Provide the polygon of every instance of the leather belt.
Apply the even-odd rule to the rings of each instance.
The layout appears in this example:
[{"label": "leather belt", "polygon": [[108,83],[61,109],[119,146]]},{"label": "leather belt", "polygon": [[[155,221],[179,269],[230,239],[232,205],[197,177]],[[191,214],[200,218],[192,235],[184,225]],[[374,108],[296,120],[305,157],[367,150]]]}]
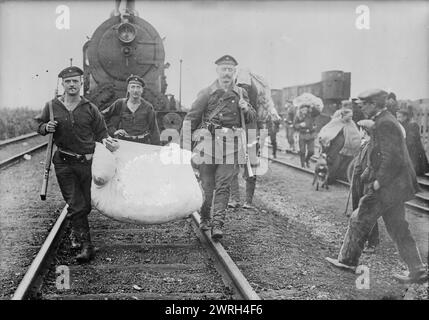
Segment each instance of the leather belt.
[{"label": "leather belt", "polygon": [[93,155],[93,153],[89,154],[82,154],[84,155],[79,154],[69,151],[64,150],[60,148],[58,149],[61,154],[74,158],[77,160],[81,160],[85,159],[88,161],[92,159]]},{"label": "leather belt", "polygon": [[143,133],[145,134],[135,136],[131,136],[129,135],[124,137],[134,139],[136,140],[139,139],[142,139],[149,135],[149,133]]}]

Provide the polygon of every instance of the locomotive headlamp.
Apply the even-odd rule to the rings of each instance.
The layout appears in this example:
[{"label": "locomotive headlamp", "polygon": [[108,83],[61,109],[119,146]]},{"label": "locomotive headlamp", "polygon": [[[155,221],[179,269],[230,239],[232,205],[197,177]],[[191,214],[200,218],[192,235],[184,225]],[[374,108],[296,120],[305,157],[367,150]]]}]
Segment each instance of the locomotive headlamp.
[{"label": "locomotive headlamp", "polygon": [[136,35],[136,31],[135,27],[131,24],[127,22],[120,24],[120,26],[118,28],[118,36],[119,40],[125,43],[129,43],[133,41],[135,39]]}]

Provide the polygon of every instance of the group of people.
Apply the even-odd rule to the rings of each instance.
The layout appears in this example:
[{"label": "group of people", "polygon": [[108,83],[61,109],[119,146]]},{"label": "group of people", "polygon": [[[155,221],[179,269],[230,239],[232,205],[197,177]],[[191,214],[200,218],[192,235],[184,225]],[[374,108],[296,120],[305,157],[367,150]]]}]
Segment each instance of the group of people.
[{"label": "group of people", "polygon": [[404,129],[388,108],[388,94],[385,90],[376,89],[361,93],[358,98],[363,102],[361,110],[366,120],[360,120],[358,123],[365,133],[365,141],[358,152],[352,182],[352,194],[353,210],[345,237],[337,258],[325,258],[336,267],[354,271],[358,265],[365,243],[369,241],[369,246],[375,246],[378,242],[378,230],[377,221],[379,217],[383,218],[387,231],[397,246],[400,255],[407,265],[409,272],[404,275],[397,274],[393,276],[402,283],[427,282],[427,273],[415,241],[410,233],[409,226],[405,218],[405,202],[414,198],[415,194],[419,189],[414,168],[407,147]]},{"label": "group of people", "polygon": [[95,252],[90,235],[88,215],[91,211],[91,164],[96,142],[102,142],[112,153],[120,147],[118,141],[114,138],[143,143],[159,144],[160,136],[154,109],[151,104],[141,97],[145,84],[142,78],[132,75],[127,80],[127,97],[116,101],[101,113],[98,107],[84,97],[80,96],[83,71],[75,66],[66,68],[59,73],[58,77],[62,79],[64,94],[48,102],[39,115],[35,117],[37,132],[42,135],[53,134],[53,140],[57,148],[52,158],[58,183],[64,199],[68,205],[67,216],[71,223],[71,240],[73,248],[81,248],[81,252],[76,256],[76,260],[81,263],[87,262],[94,257]]},{"label": "group of people", "polygon": [[[68,205],[68,216],[71,220],[73,243],[83,250],[76,256],[77,262],[87,262],[95,256],[89,232],[88,215],[91,210],[91,164],[96,142],[102,142],[112,153],[119,148],[119,143],[114,138],[143,143],[160,144],[160,136],[154,109],[150,103],[142,98],[145,83],[141,77],[131,75],[127,81],[127,96],[115,102],[101,113],[97,107],[79,94],[82,83],[82,70],[76,67],[69,67],[59,73],[65,93],[47,103],[36,120],[38,132],[43,135],[52,133],[57,149],[53,157],[57,179],[63,196]],[[384,219],[389,233],[398,246],[400,254],[409,267],[409,275],[396,277],[402,281],[414,282],[423,280],[425,272],[416,244],[410,233],[405,217],[404,202],[412,198],[418,187],[415,173],[406,144],[405,131],[414,132],[413,124],[404,130],[397,120],[388,112],[387,93],[380,89],[360,94],[362,118],[373,120],[358,120],[359,126],[364,129],[370,139],[358,149],[358,162],[353,178],[353,205],[354,209],[344,241],[337,259],[327,258],[335,266],[348,269],[356,268],[365,242],[380,216]],[[244,207],[251,208],[255,189],[256,179],[242,154],[238,141],[234,140],[233,145],[226,150],[215,146],[224,142],[224,132],[236,135],[246,129],[253,128],[259,132],[261,128],[266,128],[267,121],[272,125],[279,121],[278,115],[262,121],[258,117],[258,98],[249,87],[249,83],[236,82],[237,62],[230,54],[216,60],[217,79],[209,86],[200,91],[185,119],[191,126],[191,136],[182,136],[183,147],[190,146],[193,154],[205,153],[205,162],[193,164],[198,173],[204,195],[204,200],[201,209],[201,229],[209,232],[215,242],[223,238],[223,230],[229,199],[239,199],[238,174],[243,166],[246,180],[246,201]],[[315,127],[314,119],[319,113],[309,106],[302,106],[290,124],[299,132],[300,158],[303,166],[307,166],[314,151]],[[351,121],[356,114],[353,110],[355,102],[344,106],[337,116],[344,122]],[[335,125],[337,132],[344,132],[343,155],[348,156],[352,142],[345,126]],[[204,147],[204,139],[199,139],[202,130],[208,132],[214,144],[209,148]],[[400,118],[405,128],[409,117]],[[421,157],[421,152],[416,152],[416,158]]]},{"label": "group of people", "polygon": [[[366,118],[362,110],[364,102],[358,98],[354,98],[350,101],[346,100],[341,102],[341,106],[332,116],[330,121],[317,132],[316,118],[320,113],[314,108],[304,105],[298,108],[289,103],[283,116],[283,120],[286,133],[286,137],[289,147],[287,151],[300,154],[301,167],[309,167],[309,161],[314,154],[316,139],[319,144],[320,152],[326,154],[327,164],[329,169],[328,184],[334,184],[337,178],[344,180],[350,179],[350,170],[353,165],[352,161],[357,155],[361,142],[359,129],[362,127],[358,123]],[[413,121],[414,112],[410,105],[404,105],[400,107],[395,94],[391,91],[386,97],[386,108],[399,122],[405,133],[407,147],[415,172],[419,176],[429,172],[429,163],[421,140],[420,129],[417,123]],[[276,134],[279,130],[279,121],[268,123],[269,132],[273,151],[273,157],[276,158],[277,142]],[[299,150],[295,149],[295,134],[299,140]]]}]

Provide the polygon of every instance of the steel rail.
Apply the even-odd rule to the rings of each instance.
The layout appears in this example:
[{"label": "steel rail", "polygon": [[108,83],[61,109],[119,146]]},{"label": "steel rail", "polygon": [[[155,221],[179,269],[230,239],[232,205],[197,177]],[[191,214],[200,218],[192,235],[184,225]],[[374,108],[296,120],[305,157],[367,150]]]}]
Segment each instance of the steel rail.
[{"label": "steel rail", "polygon": [[45,265],[47,264],[51,254],[55,248],[61,238],[62,234],[65,229],[66,223],[66,218],[68,205],[66,205],[57,220],[43,244],[37,255],[34,259],[26,273],[14,293],[12,300],[22,300],[27,299],[31,296],[33,288],[38,285],[38,282]]},{"label": "steel rail", "polygon": [[221,243],[213,241],[209,235],[209,231],[203,231],[199,228],[200,226],[200,216],[197,212],[191,213],[191,216],[193,221],[196,226],[196,232],[203,244],[207,246],[209,250],[220,264],[226,275],[229,283],[233,284],[235,291],[239,294],[241,299],[246,300],[261,300],[261,299],[251,286],[224,248]]},{"label": "steel rail", "polygon": [[46,142],[43,143],[38,145],[25,151],[11,157],[0,162],[0,169],[12,163],[20,160],[24,155],[32,153],[47,146],[48,143]]},{"label": "steel rail", "polygon": [[5,146],[13,143],[31,138],[36,136],[39,135],[37,132],[33,132],[31,133],[22,135],[12,138],[0,141],[0,147],[4,147]]}]

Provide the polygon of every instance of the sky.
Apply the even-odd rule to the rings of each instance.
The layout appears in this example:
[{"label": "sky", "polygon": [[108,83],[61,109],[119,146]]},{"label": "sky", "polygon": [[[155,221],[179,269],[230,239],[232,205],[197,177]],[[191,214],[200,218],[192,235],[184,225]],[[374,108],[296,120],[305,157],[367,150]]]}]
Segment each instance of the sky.
[{"label": "sky", "polygon": [[[164,39],[166,60],[171,66],[166,71],[169,92],[179,97],[180,59],[182,59],[182,102],[187,108],[191,105],[199,91],[213,82],[216,77],[214,61],[224,54],[230,54],[238,60],[240,67],[248,68],[266,79],[272,89],[320,81],[322,71],[339,70],[351,72],[351,93],[352,97],[369,88],[381,88],[395,92],[400,99],[417,99],[429,97],[429,2],[397,1],[318,1],[314,2],[298,1],[137,1],[136,6],[140,17],[152,24]],[[82,67],[82,46],[100,24],[108,18],[114,6],[114,1],[12,1],[2,0],[0,4],[0,106],[13,108],[23,106],[39,109],[53,96],[58,72],[69,65],[69,59],[73,57],[73,64]],[[58,15],[55,9],[60,5],[66,5],[70,10],[70,29],[57,29],[56,22]],[[366,5],[369,10],[369,29],[357,29],[356,24],[359,15],[355,9],[361,5]]]}]

